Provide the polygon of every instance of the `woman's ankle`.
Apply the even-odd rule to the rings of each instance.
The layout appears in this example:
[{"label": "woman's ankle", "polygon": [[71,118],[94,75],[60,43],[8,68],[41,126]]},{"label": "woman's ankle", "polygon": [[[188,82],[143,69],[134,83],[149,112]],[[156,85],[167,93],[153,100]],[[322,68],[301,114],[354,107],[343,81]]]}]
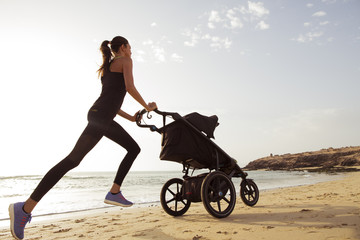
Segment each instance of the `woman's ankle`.
[{"label": "woman's ankle", "polygon": [[25,203],[23,207],[24,212],[28,214],[32,214],[31,213],[37,204],[37,203],[39,203],[34,200],[30,198],[25,202]]}]

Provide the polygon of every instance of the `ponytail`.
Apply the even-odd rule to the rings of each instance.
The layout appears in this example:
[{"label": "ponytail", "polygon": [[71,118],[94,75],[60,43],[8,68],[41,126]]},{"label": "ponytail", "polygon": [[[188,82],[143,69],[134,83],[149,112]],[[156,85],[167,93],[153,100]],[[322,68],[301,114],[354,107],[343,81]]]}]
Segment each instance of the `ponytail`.
[{"label": "ponytail", "polygon": [[[99,77],[103,76],[106,72],[110,71],[110,63],[113,56],[112,52],[118,52],[120,47],[123,45],[127,46],[128,42],[129,41],[125,38],[120,36],[117,36],[113,38],[111,42],[107,40],[103,41],[100,47],[100,50],[102,54],[103,62],[102,64],[98,70]],[[109,44],[111,44],[111,48],[110,50]]]},{"label": "ponytail", "polygon": [[101,66],[100,67],[97,72],[98,72],[99,77],[104,75],[105,72],[109,71],[110,66],[110,62],[112,55],[110,47],[108,46],[110,43],[110,41],[106,40],[104,41],[103,41],[100,47],[100,50],[102,54],[103,62]]}]

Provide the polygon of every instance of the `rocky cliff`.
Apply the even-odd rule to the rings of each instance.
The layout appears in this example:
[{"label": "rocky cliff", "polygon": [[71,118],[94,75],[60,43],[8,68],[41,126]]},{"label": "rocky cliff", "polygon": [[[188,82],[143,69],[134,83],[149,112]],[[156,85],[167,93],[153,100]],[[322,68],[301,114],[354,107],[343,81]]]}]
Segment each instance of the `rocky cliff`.
[{"label": "rocky cliff", "polygon": [[347,147],[335,149],[334,148],[324,149],[319,151],[299,153],[295,154],[274,155],[270,154],[270,156],[258,159],[251,162],[244,169],[251,170],[265,169],[272,170],[294,170],[302,168],[332,168],[337,167],[360,166],[360,146],[356,147]]}]

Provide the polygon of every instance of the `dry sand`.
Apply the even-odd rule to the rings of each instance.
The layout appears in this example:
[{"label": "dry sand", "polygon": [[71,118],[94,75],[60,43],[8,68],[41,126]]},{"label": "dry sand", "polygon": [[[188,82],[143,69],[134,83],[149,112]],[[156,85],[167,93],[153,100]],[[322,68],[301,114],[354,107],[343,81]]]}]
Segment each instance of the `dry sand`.
[{"label": "dry sand", "polygon": [[[360,172],[346,174],[344,179],[312,185],[279,189],[260,193],[260,199],[255,207],[244,206],[239,196],[234,210],[229,217],[222,219],[215,218],[208,214],[201,203],[193,203],[187,213],[180,217],[173,217],[166,214],[160,206],[124,209],[117,207],[100,210],[95,213],[85,212],[52,221],[41,222],[35,218],[27,227],[25,231],[25,239],[68,239],[106,239],[185,239],[189,240],[194,239],[204,240],[209,239],[275,239],[310,240],[335,239],[360,239]],[[1,228],[0,233],[0,239],[12,239],[8,228]]]}]

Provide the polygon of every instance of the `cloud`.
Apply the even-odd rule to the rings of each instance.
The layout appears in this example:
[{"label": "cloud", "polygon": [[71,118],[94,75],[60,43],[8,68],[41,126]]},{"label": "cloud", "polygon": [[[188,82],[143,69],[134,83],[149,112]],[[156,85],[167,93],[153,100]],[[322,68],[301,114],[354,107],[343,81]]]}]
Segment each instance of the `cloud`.
[{"label": "cloud", "polygon": [[257,29],[264,30],[269,29],[269,24],[267,24],[263,21],[260,21],[256,26]]},{"label": "cloud", "polygon": [[248,5],[249,13],[252,15],[260,18],[270,13],[270,11],[265,8],[263,3],[261,2],[254,2],[248,1]]},{"label": "cloud", "polygon": [[232,43],[228,38],[222,38],[215,36],[211,37],[210,38],[210,45],[214,50],[225,49],[229,49],[231,47]]},{"label": "cloud", "polygon": [[135,61],[140,62],[146,62],[144,56],[145,55],[147,54],[145,52],[141,50],[137,50],[134,57]]},{"label": "cloud", "polygon": [[229,49],[231,47],[232,43],[232,42],[228,37],[222,38],[218,36],[212,36],[209,34],[207,34],[202,37],[203,40],[208,40],[210,41],[210,45],[214,50],[225,49]]},{"label": "cloud", "polygon": [[214,50],[224,49],[228,49],[232,46],[232,41],[227,37],[222,37],[213,35],[209,33],[203,34],[200,28],[196,27],[193,31],[189,30],[184,31],[182,35],[189,37],[190,39],[189,41],[185,41],[183,45],[190,47],[194,47],[201,41],[207,41],[209,42],[209,46]]},{"label": "cloud", "polygon": [[158,23],[155,22],[151,23],[150,27],[151,26],[152,27],[156,27],[158,25],[156,24]]},{"label": "cloud", "polygon": [[165,52],[164,48],[157,46],[152,46],[152,51],[153,49],[154,56],[158,63],[159,62],[164,62],[166,61]]},{"label": "cloud", "polygon": [[327,16],[327,13],[324,11],[316,11],[318,12],[314,12],[311,16],[313,18],[309,21],[302,24],[306,29],[306,33],[302,33],[298,35],[298,37],[293,38],[290,40],[296,41],[300,43],[307,43],[314,42],[317,44],[323,45],[321,44],[331,43],[333,38],[328,36],[325,37],[325,33],[330,33],[329,28],[332,26],[329,26],[330,22],[331,21],[323,20],[323,17]]},{"label": "cloud", "polygon": [[183,62],[183,57],[182,57],[175,53],[174,52],[171,56],[171,60],[176,62],[181,63]]},{"label": "cloud", "polygon": [[[223,11],[212,10],[204,15],[209,15],[207,25],[210,29],[214,29],[216,24],[222,23],[222,27],[229,29],[239,29],[244,27],[244,21],[249,23],[256,22],[258,23],[264,20],[271,12],[263,6],[265,5],[261,2],[254,2],[248,1],[247,6],[238,6],[222,10]],[[257,26],[254,27],[257,28]]]},{"label": "cloud", "polygon": [[219,12],[217,11],[212,10],[209,15],[208,22],[208,26],[210,29],[214,29],[216,28],[215,25],[217,23],[219,23],[223,20],[220,17]]},{"label": "cloud", "polygon": [[194,47],[198,42],[201,37],[200,38],[200,33],[198,33],[199,29],[200,28],[195,28],[194,31],[189,30],[185,30],[183,33],[183,35],[190,38],[190,40],[184,42],[184,45],[190,47]]},{"label": "cloud", "polygon": [[311,3],[309,3],[305,5],[307,6],[305,7],[311,8],[315,5]]},{"label": "cloud", "polygon": [[329,24],[329,21],[323,21],[325,22],[320,22],[320,24],[321,26]]},{"label": "cloud", "polygon": [[142,62],[151,61],[158,63],[163,63],[167,61],[169,59],[172,61],[178,62],[182,62],[182,57],[177,54],[174,53],[170,55],[167,53],[166,48],[172,44],[172,41],[169,40],[167,36],[162,36],[160,39],[156,40],[148,39],[142,42],[143,49],[139,49],[134,55],[134,59],[138,62]]},{"label": "cloud", "polygon": [[326,12],[323,11],[319,11],[315,13],[311,16],[316,17],[322,17],[326,15]]},{"label": "cloud", "polygon": [[226,14],[227,19],[230,21],[224,25],[227,28],[234,29],[238,28],[242,28],[243,27],[243,23],[241,22],[240,18],[236,16],[236,11],[233,9],[229,9]]},{"label": "cloud", "polygon": [[[250,25],[256,29],[263,30],[269,29],[270,25],[265,22],[266,18],[271,12],[265,8],[264,3],[260,2],[254,2],[248,1],[246,6],[238,6],[227,8],[220,10],[214,9],[201,15],[198,19],[205,19],[205,22],[199,23],[192,29],[187,29],[181,34],[188,39],[184,41],[184,45],[188,47],[194,47],[204,41],[208,41],[211,48],[215,50],[231,48],[233,42],[231,38],[238,30],[243,28],[245,24]],[[213,33],[215,28],[218,34],[214,35]],[[221,32],[217,30],[221,28]]]},{"label": "cloud", "polygon": [[337,2],[337,0],[322,0],[323,3],[332,4]]},{"label": "cloud", "polygon": [[303,34],[305,35],[301,34],[296,38],[291,39],[294,40],[300,43],[305,43],[314,41],[315,39],[320,37],[323,36],[324,33],[322,32],[309,32],[305,34]]}]

